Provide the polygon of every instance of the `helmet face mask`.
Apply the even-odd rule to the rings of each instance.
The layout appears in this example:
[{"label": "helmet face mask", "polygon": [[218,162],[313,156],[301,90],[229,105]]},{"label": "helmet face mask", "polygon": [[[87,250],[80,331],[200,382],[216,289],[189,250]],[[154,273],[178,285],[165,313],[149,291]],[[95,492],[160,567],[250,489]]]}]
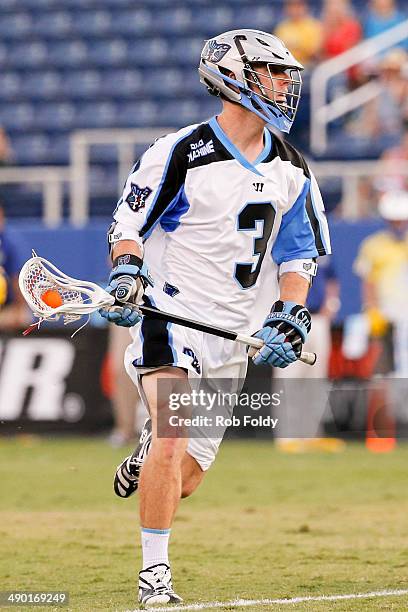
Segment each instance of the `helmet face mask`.
[{"label": "helmet face mask", "polygon": [[[220,35],[208,41],[203,50],[199,67],[200,81],[205,84],[212,95],[219,95],[228,100],[241,105],[260,117],[267,123],[285,132],[289,132],[295,118],[300,98],[302,81],[300,71],[304,68],[292,55],[277,37],[257,30],[235,30]],[[235,77],[228,76],[232,73]]]},{"label": "helmet face mask", "polygon": [[[258,70],[255,64],[251,70],[244,67],[243,75],[249,89],[255,91],[257,96],[263,100],[271,112],[275,113],[277,109],[288,122],[293,123],[297,110],[300,99],[302,81],[299,68],[292,68],[284,69],[271,63],[265,64],[267,72],[267,76]],[[269,83],[265,83],[265,79],[268,79]]]}]

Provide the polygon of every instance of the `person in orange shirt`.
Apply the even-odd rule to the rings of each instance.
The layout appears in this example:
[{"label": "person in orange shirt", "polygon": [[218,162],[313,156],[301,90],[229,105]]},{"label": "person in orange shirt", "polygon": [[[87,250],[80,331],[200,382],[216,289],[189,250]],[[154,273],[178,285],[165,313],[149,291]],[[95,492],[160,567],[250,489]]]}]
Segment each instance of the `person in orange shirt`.
[{"label": "person in orange shirt", "polygon": [[286,0],[285,9],[286,19],[279,24],[274,33],[276,36],[284,41],[286,45],[292,49],[295,55],[304,66],[309,66],[317,60],[320,52],[322,37],[322,28],[321,23],[310,14],[306,0]]}]

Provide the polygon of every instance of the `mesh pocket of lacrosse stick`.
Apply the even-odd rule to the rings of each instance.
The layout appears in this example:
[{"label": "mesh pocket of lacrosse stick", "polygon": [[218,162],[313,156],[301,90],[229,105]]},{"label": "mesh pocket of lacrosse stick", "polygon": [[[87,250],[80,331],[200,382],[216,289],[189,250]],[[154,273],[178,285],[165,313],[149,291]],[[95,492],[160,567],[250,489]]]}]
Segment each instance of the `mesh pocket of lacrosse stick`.
[{"label": "mesh pocket of lacrosse stick", "polygon": [[[96,284],[89,281],[83,281],[67,276],[46,259],[39,257],[33,252],[33,257],[24,264],[19,276],[19,284],[21,292],[33,313],[39,320],[37,325],[46,320],[57,320],[63,315],[64,324],[72,323],[85,315],[89,315],[100,308],[114,304],[114,298]],[[57,293],[55,302],[62,304],[54,307],[46,303],[43,298],[46,292]]]}]

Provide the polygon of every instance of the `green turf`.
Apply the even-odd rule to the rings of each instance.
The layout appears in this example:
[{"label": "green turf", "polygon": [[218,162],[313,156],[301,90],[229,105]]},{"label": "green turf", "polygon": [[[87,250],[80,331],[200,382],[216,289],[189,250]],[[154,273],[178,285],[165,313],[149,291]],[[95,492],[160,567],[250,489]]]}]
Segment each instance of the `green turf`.
[{"label": "green turf", "polygon": [[[171,555],[175,586],[187,603],[199,601],[296,597],[407,588],[408,566],[407,538],[408,496],[407,477],[408,447],[402,445],[392,454],[374,456],[358,445],[348,446],[343,453],[328,455],[317,454],[289,455],[278,453],[271,444],[231,442],[223,444],[216,463],[195,495],[182,501],[172,533]],[[1,589],[66,590],[70,592],[70,610],[78,611],[135,609],[136,578],[140,560],[139,535],[137,521],[137,496],[127,501],[114,498],[111,485],[114,468],[124,453],[110,448],[104,441],[75,439],[51,440],[22,439],[15,441],[0,440],[0,534],[1,548],[0,565]],[[350,610],[408,610],[408,596],[376,599],[243,608],[247,610],[345,611]]]}]

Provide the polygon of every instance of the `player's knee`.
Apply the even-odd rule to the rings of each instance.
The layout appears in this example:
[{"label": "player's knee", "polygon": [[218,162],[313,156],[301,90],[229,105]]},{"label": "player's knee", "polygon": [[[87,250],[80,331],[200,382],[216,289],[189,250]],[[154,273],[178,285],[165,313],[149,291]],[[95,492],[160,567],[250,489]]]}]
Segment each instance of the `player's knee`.
[{"label": "player's knee", "polygon": [[157,438],[154,444],[155,450],[162,464],[173,464],[180,463],[183,457],[185,451],[186,443],[185,439],[173,438]]}]

